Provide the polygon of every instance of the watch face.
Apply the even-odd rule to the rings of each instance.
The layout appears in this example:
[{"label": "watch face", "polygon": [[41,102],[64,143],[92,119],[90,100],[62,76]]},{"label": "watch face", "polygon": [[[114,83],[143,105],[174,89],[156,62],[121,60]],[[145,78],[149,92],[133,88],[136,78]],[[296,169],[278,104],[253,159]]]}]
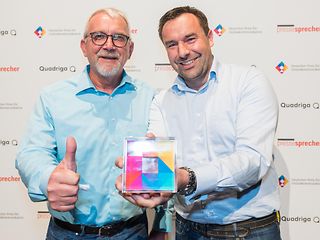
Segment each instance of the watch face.
[{"label": "watch face", "polygon": [[179,194],[182,195],[187,196],[192,194],[196,189],[196,178],[195,174],[193,170],[187,167],[182,167],[179,169],[183,169],[187,171],[188,173],[189,181],[185,188],[180,190],[179,189]]}]

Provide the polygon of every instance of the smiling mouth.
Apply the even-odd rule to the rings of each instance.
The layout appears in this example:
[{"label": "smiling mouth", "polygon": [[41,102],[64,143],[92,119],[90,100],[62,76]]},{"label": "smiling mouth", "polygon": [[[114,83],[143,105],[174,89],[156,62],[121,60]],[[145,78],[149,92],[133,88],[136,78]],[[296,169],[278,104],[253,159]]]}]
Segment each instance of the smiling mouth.
[{"label": "smiling mouth", "polygon": [[109,60],[117,60],[118,58],[118,56],[98,56],[101,58]]},{"label": "smiling mouth", "polygon": [[195,57],[195,58],[182,61],[178,61],[177,64],[179,64],[183,66],[188,66],[194,63],[200,56],[199,56]]}]

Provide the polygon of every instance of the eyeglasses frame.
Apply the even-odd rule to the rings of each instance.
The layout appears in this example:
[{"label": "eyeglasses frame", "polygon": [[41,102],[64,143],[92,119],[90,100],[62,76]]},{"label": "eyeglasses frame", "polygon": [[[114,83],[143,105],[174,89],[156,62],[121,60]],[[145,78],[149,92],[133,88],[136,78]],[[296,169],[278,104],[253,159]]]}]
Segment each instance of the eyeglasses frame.
[{"label": "eyeglasses frame", "polygon": [[[124,48],[126,46],[130,39],[130,37],[124,34],[117,33],[115,34],[107,34],[103,32],[91,32],[87,34],[86,34],[85,38],[86,38],[90,37],[93,44],[97,46],[101,46],[105,45],[105,44],[108,40],[110,36],[112,41],[113,46],[120,48]],[[106,40],[105,41],[103,44],[96,44],[93,39],[93,34],[95,34],[98,33],[102,34],[106,36]],[[124,45],[123,46],[119,46],[114,43],[114,36],[116,35],[120,35],[126,38],[126,41]]]}]

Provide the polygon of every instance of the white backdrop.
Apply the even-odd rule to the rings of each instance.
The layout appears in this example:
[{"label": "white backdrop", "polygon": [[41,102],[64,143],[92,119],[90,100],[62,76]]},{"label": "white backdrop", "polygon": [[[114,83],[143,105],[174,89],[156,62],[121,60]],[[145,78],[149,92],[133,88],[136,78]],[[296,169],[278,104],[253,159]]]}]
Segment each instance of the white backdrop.
[{"label": "white backdrop", "polygon": [[[35,0],[25,1],[1,1],[0,28],[0,179],[0,239],[13,240],[24,239],[31,240],[44,238],[49,217],[45,203],[35,203],[31,202],[14,166],[15,155],[35,100],[41,88],[55,81],[69,77],[82,71],[86,61],[80,50],[79,44],[86,20],[93,11],[102,7],[116,7],[126,12],[131,23],[132,35],[135,45],[135,52],[125,68],[130,74],[148,82],[156,88],[167,88],[172,81],[175,75],[168,63],[166,55],[157,34],[157,22],[164,12],[173,7],[187,4],[199,8],[205,12],[208,17],[211,29],[222,28],[224,33],[220,36],[215,33],[214,55],[224,62],[251,65],[255,65],[268,76],[278,96],[280,111],[280,118],[275,143],[275,160],[279,177],[279,187],[282,203],[282,220],[281,227],[284,240],[316,239],[319,232],[320,203],[320,151],[320,129],[317,124],[320,119],[319,111],[320,63],[319,55],[320,29],[319,0],[286,0],[280,1],[244,0],[240,1],[224,0],[171,1],[167,0],[150,1],[146,0],[126,0],[56,1]],[[43,29],[41,38],[34,33],[39,27]],[[278,65],[283,65],[285,71],[281,73],[276,69]]]}]

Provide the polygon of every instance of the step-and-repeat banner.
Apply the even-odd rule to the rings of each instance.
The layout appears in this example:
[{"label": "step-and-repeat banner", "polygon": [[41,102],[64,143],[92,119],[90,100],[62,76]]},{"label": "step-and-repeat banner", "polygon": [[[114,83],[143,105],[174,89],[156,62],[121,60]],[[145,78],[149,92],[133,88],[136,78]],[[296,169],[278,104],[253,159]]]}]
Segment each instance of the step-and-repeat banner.
[{"label": "step-and-repeat banner", "polygon": [[165,11],[175,6],[188,5],[197,7],[205,12],[214,33],[215,43],[213,50],[215,56],[224,62],[246,65],[255,65],[268,76],[277,94],[279,102],[280,116],[274,145],[275,149],[274,157],[277,168],[282,205],[281,228],[284,240],[315,239],[319,232],[320,224],[320,160],[320,129],[318,124],[320,120],[320,17],[319,13],[320,2],[313,0],[258,1],[254,0],[212,0],[180,1],[160,0],[156,1],[136,0],[46,1],[31,0],[27,1],[12,0],[2,1],[0,19],[0,184],[0,239],[12,240],[25,239],[29,240],[44,239],[49,217],[45,203],[34,203],[28,198],[26,190],[14,166],[15,156],[29,116],[40,90],[50,83],[67,78],[82,71],[86,63],[79,46],[85,23],[90,14],[96,9],[104,7],[117,7],[126,13],[131,23],[131,34],[136,47],[133,56],[126,65],[126,70],[132,75],[148,82],[157,89],[167,88],[174,79],[175,73],[170,66],[165,51],[158,37],[157,28],[159,19]]}]

